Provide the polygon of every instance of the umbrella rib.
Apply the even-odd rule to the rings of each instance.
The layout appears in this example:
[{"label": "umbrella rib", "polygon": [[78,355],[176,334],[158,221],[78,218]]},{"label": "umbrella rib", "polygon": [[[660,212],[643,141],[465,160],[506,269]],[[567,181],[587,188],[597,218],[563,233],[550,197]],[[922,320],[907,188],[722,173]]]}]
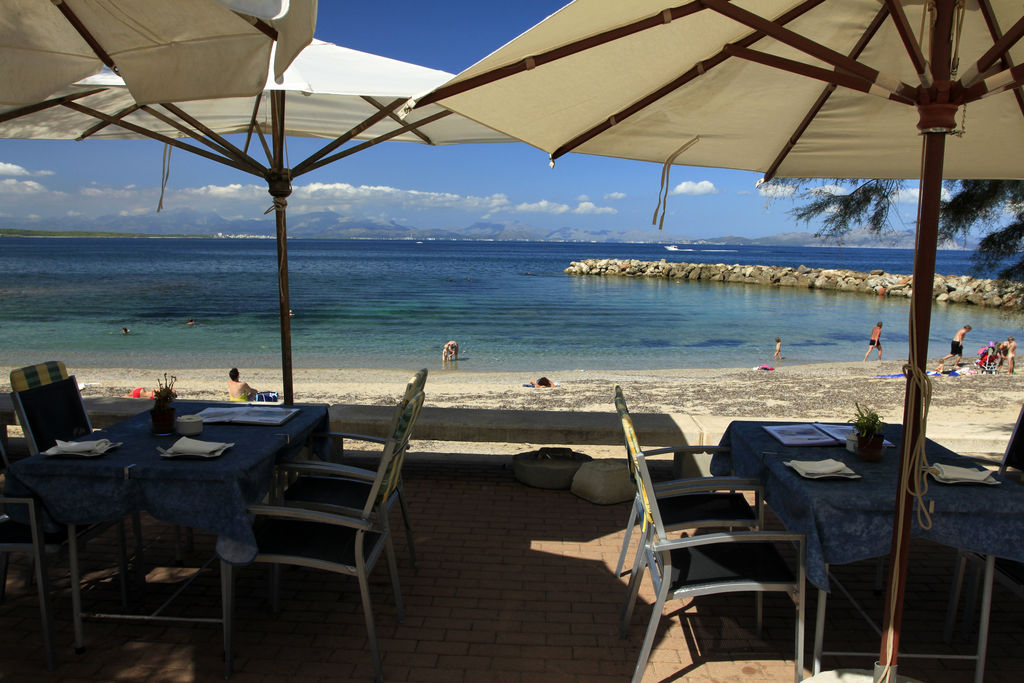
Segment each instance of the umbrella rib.
[{"label": "umbrella rib", "polygon": [[928,63],[915,36],[901,4],[895,0],[886,0],[886,5],[892,16],[894,24],[920,80],[923,87],[928,88],[932,87],[932,79]]},{"label": "umbrella rib", "polygon": [[[81,141],[88,138],[112,124],[102,121],[100,121],[87,129],[76,137],[76,141]],[[142,106],[134,103],[113,115],[116,119],[122,119],[126,116],[142,108]]]},{"label": "umbrella rib", "polygon": [[263,91],[259,92],[254,99],[254,105],[249,124],[247,128],[245,143],[242,150],[247,153],[249,145],[251,141],[252,134],[257,125],[257,118],[263,97]]},{"label": "umbrella rib", "polygon": [[49,109],[54,107],[63,105],[68,102],[87,97],[105,91],[105,87],[68,95],[14,109],[0,114],[0,124],[17,118]]},{"label": "umbrella rib", "polygon": [[983,55],[976,62],[964,75],[961,80],[964,85],[969,88],[984,77],[985,72],[991,68],[997,60],[1007,58],[1007,53],[1024,35],[1024,16],[1020,19],[1004,34],[999,37],[999,29],[992,14],[991,7],[988,2],[979,3],[982,8],[982,12],[991,33],[996,39],[994,45]]},{"label": "umbrella rib", "polygon": [[[226,148],[193,129],[188,128],[185,124],[172,118],[148,105],[142,105],[142,110],[166,124],[174,128],[185,135],[205,145],[216,152],[225,156],[230,157],[241,163],[252,164],[263,169],[256,161],[246,156],[240,156],[232,151],[229,144]],[[256,171],[249,171],[255,173]]]},{"label": "umbrella rib", "polygon": [[366,141],[358,145],[349,148],[337,154],[306,166],[300,171],[293,171],[293,177],[311,171],[358,152],[391,139],[416,127],[426,125],[452,114],[450,110],[442,110],[417,122],[409,123],[371,140]]},{"label": "umbrella rib", "polygon": [[63,14],[66,19],[89,46],[97,57],[109,68],[117,74],[118,68],[110,56],[85,26],[66,2],[60,0],[54,2],[58,10]]},{"label": "umbrella rib", "polygon": [[[428,136],[417,129],[414,128],[409,130],[426,144],[434,146],[435,144]],[[365,96],[361,96],[363,100],[382,111],[384,107],[378,103],[373,98]],[[405,125],[406,122],[397,114],[392,112],[387,116],[400,125]]]},{"label": "umbrella rib", "polygon": [[[650,29],[660,27],[674,20],[696,13],[705,9],[702,2],[698,1],[663,10],[657,14],[598,34],[577,40],[539,54],[527,57],[508,65],[502,66],[469,78],[463,81],[438,88],[426,95],[416,103],[416,107],[424,106],[490,83],[578,53]],[[825,0],[817,0],[817,4]]]},{"label": "umbrella rib", "polygon": [[786,28],[774,20],[770,20],[738,7],[722,0],[702,0],[709,8],[742,24],[767,35],[789,46],[835,67],[851,73],[868,82],[900,95],[913,102],[916,92],[915,88],[894,78],[887,77],[878,71]]},{"label": "umbrella rib", "polygon": [[[261,172],[267,171],[261,164],[223,137],[173,103],[161,103],[163,107],[200,131],[208,138],[214,141],[226,153],[245,163],[250,163],[260,168]],[[192,135],[203,142],[204,138]]]},{"label": "umbrella rib", "polygon": [[1004,70],[996,74],[984,79],[965,89],[963,95],[963,101],[968,102],[988,97],[1024,85],[1024,65],[1019,65]]},{"label": "umbrella rib", "polygon": [[[764,174],[764,180],[769,181],[774,177],[778,169],[788,155],[796,145],[810,124],[824,106],[829,98],[836,88],[836,84],[828,84],[792,134],[786,144],[773,161]],[[879,9],[874,18],[849,54],[850,58],[857,59],[877,33],[889,13],[889,8],[884,6]]]},{"label": "umbrella rib", "polygon": [[830,70],[793,60],[737,46],[730,46],[726,48],[733,56],[803,76],[834,84],[908,105],[917,105],[917,100],[885,88],[875,82],[865,81],[857,75],[837,69]]},{"label": "umbrella rib", "polygon": [[[727,60],[729,56],[724,48],[711,57],[696,64],[682,75],[568,141],[554,151],[550,159],[554,160],[573,150],[622,121],[647,107]],[[808,0],[778,17],[776,21],[784,25],[798,18],[818,5],[825,0]],[[754,31],[732,44],[746,47],[753,44],[765,37],[761,31]]]},{"label": "umbrella rib", "polygon": [[248,173],[256,175],[250,166],[239,163],[233,159],[222,157],[197,147],[126,121],[120,120],[111,116],[72,101],[62,102],[62,106],[92,117],[124,128],[138,134],[193,153]]},{"label": "umbrella rib", "polygon": [[320,159],[372,126],[381,121],[408,100],[402,99],[396,99],[389,105],[379,110],[359,124],[329,143],[300,163],[293,170],[293,176],[297,176],[322,165],[315,163]]},{"label": "umbrella rib", "polygon": [[[979,8],[986,23],[993,40],[998,42],[1003,36],[1002,32],[996,19],[989,0],[979,0]],[[1014,88],[1013,93],[1023,117],[1024,115],[1024,95],[1019,88]],[[1014,66],[1013,62],[1008,54],[1005,52],[1001,55],[1000,60],[1004,67],[1009,68]]]}]

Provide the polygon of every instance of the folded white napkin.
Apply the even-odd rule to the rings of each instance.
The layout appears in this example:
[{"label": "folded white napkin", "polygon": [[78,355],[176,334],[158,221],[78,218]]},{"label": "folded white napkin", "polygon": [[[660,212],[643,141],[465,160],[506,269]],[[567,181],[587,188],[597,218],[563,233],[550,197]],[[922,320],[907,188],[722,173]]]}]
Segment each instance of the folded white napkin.
[{"label": "folded white napkin", "polygon": [[832,474],[848,472],[850,470],[843,462],[833,459],[809,461],[793,460],[784,463],[803,474],[819,475],[826,474]]},{"label": "folded white napkin", "polygon": [[90,441],[78,441],[72,442],[56,440],[56,445],[45,451],[47,455],[65,454],[96,455],[104,453],[114,445],[107,439],[101,439]]},{"label": "folded white napkin", "polygon": [[158,448],[162,455],[167,456],[186,455],[212,457],[219,455],[235,444],[231,443],[217,442],[210,442],[198,440],[187,437],[180,437],[173,445],[170,449],[165,450]]},{"label": "folded white napkin", "polygon": [[961,467],[938,463],[931,466],[938,471],[940,479],[953,482],[980,482],[988,480],[992,473],[986,469],[979,469],[971,467]]}]

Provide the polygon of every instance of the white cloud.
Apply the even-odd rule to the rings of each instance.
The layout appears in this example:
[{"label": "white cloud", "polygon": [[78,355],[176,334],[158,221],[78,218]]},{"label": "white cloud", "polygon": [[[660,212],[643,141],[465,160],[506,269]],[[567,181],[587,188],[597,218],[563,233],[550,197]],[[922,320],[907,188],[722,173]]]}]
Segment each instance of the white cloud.
[{"label": "white cloud", "polygon": [[809,189],[812,194],[824,195],[841,196],[849,194],[849,190],[847,188],[837,185],[831,184],[833,185],[825,185]]},{"label": "white cloud", "polygon": [[26,169],[18,165],[5,162],[0,162],[0,175],[11,176],[26,176],[30,175]]},{"label": "white cloud", "polygon": [[758,191],[761,196],[775,199],[791,197],[795,194],[796,190],[793,186],[771,183],[766,183],[758,186]]},{"label": "white cloud", "polygon": [[253,199],[259,197],[264,197],[270,199],[265,187],[256,186],[256,185],[229,184],[224,186],[210,185],[182,190],[182,194],[216,198],[219,199]]},{"label": "white cloud", "polygon": [[120,216],[133,216],[149,214],[153,212],[153,208],[141,207],[137,207],[137,208],[121,210],[118,214]]},{"label": "white cloud", "polygon": [[19,165],[4,162],[0,162],[0,176],[48,176],[56,174],[52,171],[46,170],[36,171],[32,172]]},{"label": "white cloud", "polygon": [[616,209],[609,207],[599,207],[588,201],[584,201],[579,203],[577,207],[571,212],[575,214],[585,215],[608,214],[616,214],[618,213]]},{"label": "white cloud", "polygon": [[115,199],[122,200],[139,198],[139,192],[135,191],[131,185],[126,187],[118,188],[105,187],[101,188],[95,187],[87,187],[80,190],[81,195],[89,198],[104,199]]},{"label": "white cloud", "polygon": [[[896,203],[903,203],[918,204],[920,193],[918,188],[904,188],[894,192],[891,196],[891,200]],[[952,196],[944,186],[941,191],[941,201],[948,201]]]},{"label": "white cloud", "polygon": [[46,192],[46,188],[40,184],[34,181],[25,181],[10,179],[0,180],[0,194],[9,195],[20,195],[37,194]]},{"label": "white cloud", "polygon": [[585,194],[581,194],[575,199],[579,202],[586,202],[590,200],[589,196]]},{"label": "white cloud", "polygon": [[569,212],[572,208],[568,206],[569,205],[551,202],[547,200],[542,200],[532,203],[522,203],[515,206],[514,209],[517,212],[530,212],[539,213],[562,214]]},{"label": "white cloud", "polygon": [[612,192],[605,194],[603,198],[606,200],[620,200],[626,198],[627,196],[624,192]]},{"label": "white cloud", "polygon": [[714,194],[718,192],[714,185],[711,181],[703,180],[698,182],[688,181],[684,181],[673,188],[670,194],[675,195],[685,195],[696,196],[701,195]]},{"label": "white cloud", "polygon": [[487,196],[465,196],[454,193],[405,190],[389,186],[356,186],[346,183],[312,183],[305,186],[296,187],[294,192],[296,196],[317,200],[329,199],[347,202],[364,202],[379,201],[398,202],[407,207],[418,208],[453,208],[471,211],[491,211],[505,207],[509,204],[507,196],[500,193]]}]

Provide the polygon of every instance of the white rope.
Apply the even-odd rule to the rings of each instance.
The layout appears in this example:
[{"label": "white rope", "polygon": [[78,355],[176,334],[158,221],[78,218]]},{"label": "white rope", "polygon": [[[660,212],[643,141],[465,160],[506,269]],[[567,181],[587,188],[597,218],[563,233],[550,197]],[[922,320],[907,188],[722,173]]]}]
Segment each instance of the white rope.
[{"label": "white rope", "polygon": [[167,183],[169,179],[170,167],[170,158],[172,147],[169,145],[165,144],[162,157],[161,180],[161,186],[160,195],[158,203],[157,212],[163,211],[163,201]]},{"label": "white rope", "polygon": [[[662,229],[667,209],[667,198],[669,190],[669,175],[671,166],[677,157],[699,141],[700,136],[694,136],[680,147],[667,158],[663,165],[658,195],[658,202],[652,220],[652,224],[658,224],[659,230]],[[659,221],[659,210],[661,213]]]}]

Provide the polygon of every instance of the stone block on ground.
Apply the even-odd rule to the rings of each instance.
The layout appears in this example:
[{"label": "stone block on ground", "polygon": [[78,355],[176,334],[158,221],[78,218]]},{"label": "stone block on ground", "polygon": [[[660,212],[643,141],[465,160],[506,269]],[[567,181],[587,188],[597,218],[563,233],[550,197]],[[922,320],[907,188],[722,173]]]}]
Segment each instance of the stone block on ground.
[{"label": "stone block on ground", "polygon": [[513,473],[518,481],[532,487],[547,489],[567,489],[571,486],[578,469],[584,464],[591,461],[591,457],[564,447],[544,447],[537,450],[513,455]]},{"label": "stone block on ground", "polygon": [[575,474],[571,487],[572,493],[595,504],[614,504],[628,501],[634,498],[636,490],[630,476],[628,465],[624,459],[603,459],[584,463]]}]

